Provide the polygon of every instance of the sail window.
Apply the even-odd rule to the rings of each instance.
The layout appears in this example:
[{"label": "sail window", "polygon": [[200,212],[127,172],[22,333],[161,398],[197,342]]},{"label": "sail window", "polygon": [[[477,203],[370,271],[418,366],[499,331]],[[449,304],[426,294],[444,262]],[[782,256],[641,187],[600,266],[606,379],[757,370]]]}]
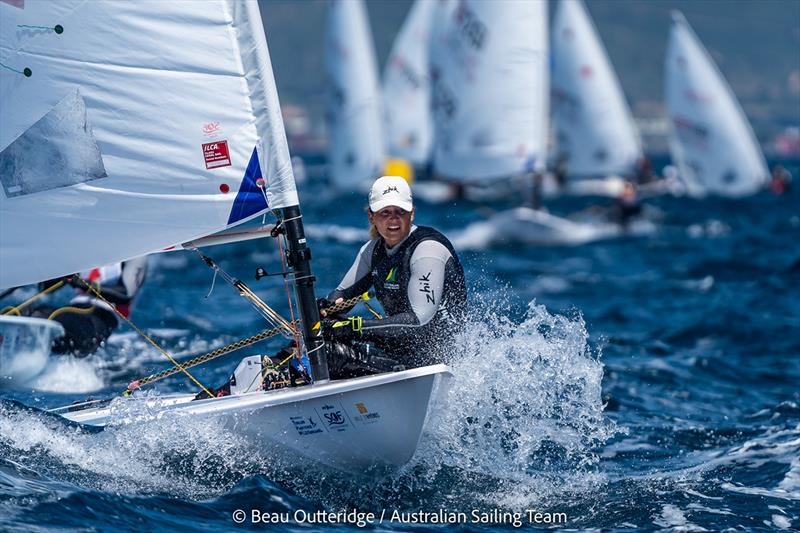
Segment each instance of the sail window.
[{"label": "sail window", "polygon": [[107,176],[99,149],[87,119],[86,104],[77,89],[65,97],[46,114],[0,153],[0,178],[6,197],[11,198],[82,183]]}]

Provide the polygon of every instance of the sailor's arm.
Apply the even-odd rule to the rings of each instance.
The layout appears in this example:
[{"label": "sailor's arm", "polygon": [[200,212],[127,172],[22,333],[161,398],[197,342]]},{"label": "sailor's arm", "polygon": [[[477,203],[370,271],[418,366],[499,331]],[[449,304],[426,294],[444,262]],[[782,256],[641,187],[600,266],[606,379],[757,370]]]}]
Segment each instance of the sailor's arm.
[{"label": "sailor's arm", "polygon": [[379,239],[372,239],[361,248],[353,264],[337,287],[326,298],[330,303],[334,303],[337,299],[341,298],[346,300],[367,292],[372,285],[371,268],[371,260],[374,247]]}]

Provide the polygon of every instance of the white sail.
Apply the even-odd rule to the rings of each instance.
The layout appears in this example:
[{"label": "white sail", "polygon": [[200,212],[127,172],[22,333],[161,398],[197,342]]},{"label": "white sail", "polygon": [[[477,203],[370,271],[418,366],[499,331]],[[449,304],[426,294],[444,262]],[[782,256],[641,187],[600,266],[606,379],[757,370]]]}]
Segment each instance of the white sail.
[{"label": "white sail", "polygon": [[701,195],[708,193],[734,197],[752,194],[758,191],[767,180],[768,172],[765,160],[751,127],[733,92],[682,14],[674,11],[666,59],[665,93],[670,125],[670,146],[672,157],[678,167],[690,194]]},{"label": "white sail", "polygon": [[527,170],[541,170],[545,167],[549,108],[549,70],[546,2],[539,0],[528,1],[496,0],[490,2],[478,0],[444,0],[436,10],[430,53],[433,110],[435,122],[435,148],[434,163],[436,174],[451,179],[473,181],[517,175]]},{"label": "white sail", "polygon": [[213,0],[149,3],[77,0],[54,2],[0,2],[0,102],[2,110],[0,133],[0,242],[0,287],[30,283],[138,256],[225,229],[271,209],[298,204],[269,55],[256,1]]},{"label": "white sail", "polygon": [[383,97],[387,151],[389,155],[403,158],[418,166],[427,165],[430,159],[433,140],[433,123],[430,110],[430,83],[428,61],[431,19],[436,3],[430,0],[416,0],[411,9],[396,39],[384,69],[383,80]]},{"label": "white sail", "polygon": [[593,24],[581,0],[561,0],[554,19],[552,46],[554,61],[552,76],[552,104],[559,156],[567,157],[569,177],[603,177],[611,175],[630,175],[642,153],[641,142],[619,82]]},{"label": "white sail", "polygon": [[374,47],[363,0],[334,0],[329,3],[328,24],[325,46],[325,63],[328,74],[329,92],[328,114],[329,128],[329,173],[331,181],[338,189],[349,190],[361,186],[380,175],[384,160],[384,149],[381,119],[380,96]]}]

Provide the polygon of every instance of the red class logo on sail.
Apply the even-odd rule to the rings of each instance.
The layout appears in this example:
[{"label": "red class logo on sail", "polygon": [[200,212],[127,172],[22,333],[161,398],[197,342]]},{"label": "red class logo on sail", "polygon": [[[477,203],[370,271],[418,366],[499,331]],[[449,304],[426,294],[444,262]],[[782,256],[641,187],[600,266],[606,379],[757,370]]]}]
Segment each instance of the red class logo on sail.
[{"label": "red class logo on sail", "polygon": [[216,141],[214,142],[201,144],[205,162],[206,169],[212,169],[227,166],[231,166],[231,161],[227,141]]}]

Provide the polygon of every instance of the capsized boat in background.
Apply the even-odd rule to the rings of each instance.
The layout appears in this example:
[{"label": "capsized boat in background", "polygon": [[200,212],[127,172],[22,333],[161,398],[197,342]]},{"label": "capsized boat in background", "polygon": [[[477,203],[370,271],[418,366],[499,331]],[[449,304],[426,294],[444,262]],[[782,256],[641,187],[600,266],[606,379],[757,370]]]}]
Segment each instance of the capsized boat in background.
[{"label": "capsized boat in background", "polygon": [[[553,120],[556,133],[556,159],[566,159],[568,181],[564,192],[568,194],[587,195],[616,196],[619,190],[617,183],[603,184],[603,180],[608,177],[617,182],[623,177],[632,177],[637,162],[643,155],[640,137],[617,76],[583,2],[579,0],[561,0],[555,15],[552,34],[553,67],[551,80]],[[580,183],[585,180],[601,183]]]},{"label": "capsized boat in background", "polygon": [[373,41],[363,0],[332,0],[328,5],[328,14],[324,61],[327,74],[328,89],[327,117],[329,130],[328,165],[329,181],[340,191],[347,192],[368,187],[370,181],[380,176],[385,157],[380,90]]},{"label": "capsized boat in background", "polygon": [[[254,232],[231,230],[271,212],[279,219],[274,234],[283,241],[300,317],[300,349],[306,354],[313,385],[272,391],[243,389],[226,396],[192,402],[193,394],[154,401],[133,397],[55,410],[68,418],[99,426],[134,423],[148,416],[219,416],[234,430],[246,433],[267,450],[277,444],[342,470],[363,472],[366,467],[396,467],[408,460],[416,447],[438,382],[449,374],[442,365],[330,383],[319,320],[311,262],[258,3],[220,0],[147,3],[94,2],[27,3],[24,9],[0,2],[0,46],[6,53],[0,84],[3,119],[0,123],[0,165],[2,169],[0,199],[0,236],[3,248],[0,287],[16,286],[62,276],[157,251],[254,237]],[[261,357],[245,358],[243,370],[257,369],[250,384],[261,385]]]},{"label": "capsized boat in background", "polygon": [[754,194],[764,187],[769,177],[765,159],[751,127],[732,90],[684,16],[674,10],[665,63],[665,95],[670,127],[669,142],[672,159],[678,167],[681,179],[685,182],[689,194],[695,196],[710,194],[733,197],[739,197]]}]

